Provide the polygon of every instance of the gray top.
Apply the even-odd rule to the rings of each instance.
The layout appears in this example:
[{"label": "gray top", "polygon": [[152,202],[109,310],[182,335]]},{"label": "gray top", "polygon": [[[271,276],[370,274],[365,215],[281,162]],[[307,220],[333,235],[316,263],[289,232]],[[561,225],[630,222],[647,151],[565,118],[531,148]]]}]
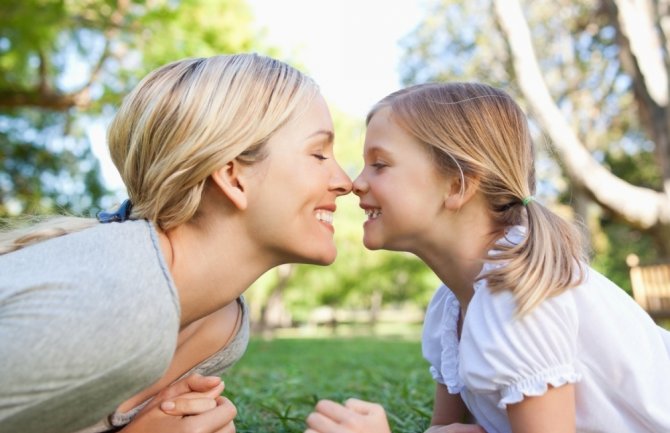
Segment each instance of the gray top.
[{"label": "gray top", "polygon": [[86,230],[49,240],[0,257],[0,433],[43,433],[72,432],[94,423],[113,411],[123,401],[150,385],[162,376],[170,363],[176,345],[180,314],[178,296],[159,248],[157,234],[149,222],[141,220],[98,225]]},{"label": "gray top", "polygon": [[[197,373],[206,376],[220,376],[236,362],[240,359],[246,350],[249,340],[250,329],[249,322],[249,317],[246,305],[242,297],[237,300],[241,310],[241,324],[235,336],[228,344],[181,376],[180,379],[190,374]],[[148,400],[127,412],[122,412],[116,411],[103,419],[94,425],[76,432],[77,433],[97,433],[112,432],[127,425],[152,399]]]}]

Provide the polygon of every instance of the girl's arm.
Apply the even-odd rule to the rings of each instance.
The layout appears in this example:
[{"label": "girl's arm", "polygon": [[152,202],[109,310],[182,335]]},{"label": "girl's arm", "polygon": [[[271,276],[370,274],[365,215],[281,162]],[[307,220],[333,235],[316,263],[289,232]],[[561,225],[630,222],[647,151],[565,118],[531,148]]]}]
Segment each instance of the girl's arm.
[{"label": "girl's arm", "polygon": [[322,400],[317,403],[315,410],[308,416],[306,422],[307,428],[304,433],[391,433],[384,409],[380,404],[350,398],[343,405],[329,400]]},{"label": "girl's arm", "polygon": [[437,383],[436,386],[433,411],[431,422],[431,426],[442,426],[454,423],[464,422],[467,413],[467,409],[459,394],[450,394],[444,384]]},{"label": "girl's arm", "polygon": [[566,384],[556,388],[550,387],[544,395],[535,397],[525,397],[523,401],[507,406],[507,413],[513,433],[529,433],[533,432],[554,433],[575,433],[576,427],[574,385]]},{"label": "girl's arm", "polygon": [[450,394],[444,384],[437,383],[436,387],[434,403],[433,414],[431,421],[431,427],[424,433],[486,433],[480,426],[472,424],[461,424],[470,415],[459,394]]},{"label": "girl's arm", "polygon": [[[329,400],[322,400],[317,404],[314,412],[308,416],[306,422],[308,427],[305,433],[391,433],[384,409],[381,405],[355,399],[349,399],[343,405]],[[445,385],[437,384],[434,409],[431,426],[426,433],[486,433],[480,426],[468,424],[461,424],[468,412],[460,396],[449,394]]]}]

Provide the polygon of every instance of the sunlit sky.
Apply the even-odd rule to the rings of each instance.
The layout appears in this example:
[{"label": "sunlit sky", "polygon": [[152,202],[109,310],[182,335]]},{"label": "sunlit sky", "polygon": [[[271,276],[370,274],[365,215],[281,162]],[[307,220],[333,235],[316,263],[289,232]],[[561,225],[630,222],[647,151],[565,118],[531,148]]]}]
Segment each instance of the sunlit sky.
[{"label": "sunlit sky", "polygon": [[400,52],[399,41],[417,25],[421,15],[420,6],[424,3],[416,0],[261,0],[248,0],[253,10],[258,25],[267,28],[269,44],[278,46],[290,54],[294,53],[305,69],[319,84],[327,100],[340,109],[351,114],[363,116],[376,101],[399,86],[398,59]]},{"label": "sunlit sky", "polygon": [[[399,41],[415,28],[421,17],[424,0],[247,0],[253,11],[256,27],[265,31],[267,44],[279,48],[282,52],[283,60],[300,63],[302,69],[316,80],[329,104],[339,110],[362,118],[370,107],[381,98],[400,86],[398,70],[400,50]],[[122,195],[124,189],[118,174],[110,161],[106,147],[104,126],[99,125],[89,131],[94,153],[100,158],[103,178],[108,186]]]}]

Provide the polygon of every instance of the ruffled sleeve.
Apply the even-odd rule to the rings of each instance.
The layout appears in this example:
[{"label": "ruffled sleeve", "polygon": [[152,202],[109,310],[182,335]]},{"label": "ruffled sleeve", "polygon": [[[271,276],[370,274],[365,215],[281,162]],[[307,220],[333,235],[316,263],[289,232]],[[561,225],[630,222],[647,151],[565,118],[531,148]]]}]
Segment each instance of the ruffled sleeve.
[{"label": "ruffled sleeve", "polygon": [[505,409],[507,405],[521,402],[525,396],[542,396],[550,385],[554,387],[579,381],[581,376],[576,367],[578,317],[572,294],[568,291],[544,301],[532,311],[520,318],[515,318],[516,304],[511,292],[491,293],[486,286],[486,282],[482,280],[476,284],[475,294],[469,305],[463,329],[460,346],[461,356],[461,375],[467,388],[473,392],[498,392],[498,408]]},{"label": "ruffled sleeve", "polygon": [[424,321],[422,341],[422,349],[423,355],[430,365],[430,372],[434,380],[447,386],[448,391],[453,394],[459,393],[463,389],[463,384],[458,374],[458,335],[457,330],[460,308],[458,301],[455,296],[444,284],[436,292],[428,307]]}]

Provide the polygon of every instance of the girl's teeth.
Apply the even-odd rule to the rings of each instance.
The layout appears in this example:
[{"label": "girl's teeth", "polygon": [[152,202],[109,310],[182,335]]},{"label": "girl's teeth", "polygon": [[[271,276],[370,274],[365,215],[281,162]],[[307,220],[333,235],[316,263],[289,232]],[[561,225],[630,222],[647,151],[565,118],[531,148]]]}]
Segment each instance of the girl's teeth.
[{"label": "girl's teeth", "polygon": [[368,217],[368,219],[374,219],[381,215],[381,210],[379,209],[368,209],[364,211]]}]

